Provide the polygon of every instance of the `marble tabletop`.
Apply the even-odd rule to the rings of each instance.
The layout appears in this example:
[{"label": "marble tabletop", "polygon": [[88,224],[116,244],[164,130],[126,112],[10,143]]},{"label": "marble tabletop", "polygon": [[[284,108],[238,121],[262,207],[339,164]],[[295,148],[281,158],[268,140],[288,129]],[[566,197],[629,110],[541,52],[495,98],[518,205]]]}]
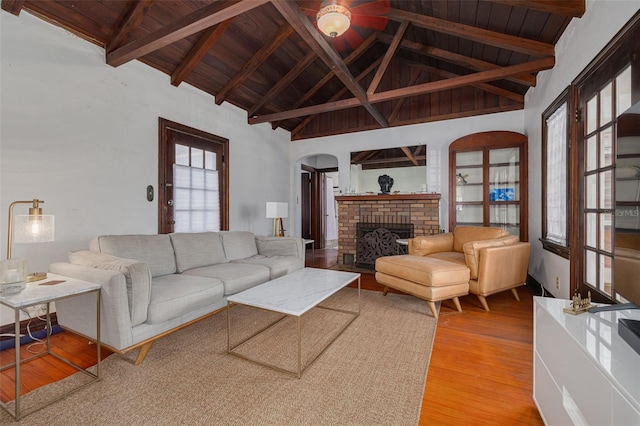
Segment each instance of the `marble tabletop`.
[{"label": "marble tabletop", "polygon": [[265,283],[228,297],[228,301],[296,316],[300,316],[355,280],[359,278],[361,274],[357,273],[311,268],[303,269]]},{"label": "marble tabletop", "polygon": [[[19,293],[8,295],[0,296],[0,304],[13,308],[21,308],[52,301],[59,299],[100,289],[101,285],[50,273],[49,272],[47,278],[36,282],[27,283],[26,288]],[[60,283],[52,285],[47,285],[47,283],[58,280],[65,281]]]}]

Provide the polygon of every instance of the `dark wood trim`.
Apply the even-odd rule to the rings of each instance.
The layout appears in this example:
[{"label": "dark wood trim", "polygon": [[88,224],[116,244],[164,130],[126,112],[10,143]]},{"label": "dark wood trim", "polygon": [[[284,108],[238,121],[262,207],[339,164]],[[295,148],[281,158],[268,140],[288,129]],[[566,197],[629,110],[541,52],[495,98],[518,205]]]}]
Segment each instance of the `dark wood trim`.
[{"label": "dark wood trim", "polygon": [[541,238],[538,240],[542,243],[543,249],[544,249],[569,260],[570,258],[570,251],[569,247],[561,245],[555,242]]},{"label": "dark wood trim", "polygon": [[570,17],[582,17],[586,9],[585,4],[585,0],[486,0],[496,3],[504,4],[510,6],[522,7],[533,10],[536,10],[548,13],[559,14]]},{"label": "dark wood trim", "polygon": [[2,0],[1,3],[1,9],[15,15],[15,16],[19,16],[19,15],[23,8],[25,3],[25,0]]}]

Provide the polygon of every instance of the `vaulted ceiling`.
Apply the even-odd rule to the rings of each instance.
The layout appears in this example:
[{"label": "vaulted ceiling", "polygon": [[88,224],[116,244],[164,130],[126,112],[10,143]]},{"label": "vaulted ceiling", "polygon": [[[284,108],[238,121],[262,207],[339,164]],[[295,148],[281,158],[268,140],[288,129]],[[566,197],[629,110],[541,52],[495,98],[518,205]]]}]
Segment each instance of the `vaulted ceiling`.
[{"label": "vaulted ceiling", "polygon": [[538,71],[553,68],[555,61],[555,45],[572,18],[579,18],[585,11],[585,0],[335,0],[351,9],[352,27],[343,35],[332,39],[321,34],[315,24],[315,14],[323,4],[318,0],[255,0],[233,1],[187,0],[2,0],[2,9],[16,15],[25,10],[105,48],[105,62],[115,68],[133,60],[139,60],[169,75],[173,86],[188,83],[214,96],[215,104],[227,102],[246,110],[249,124],[270,122],[273,128],[281,127],[291,132],[292,140],[522,109],[526,91],[535,84]]}]

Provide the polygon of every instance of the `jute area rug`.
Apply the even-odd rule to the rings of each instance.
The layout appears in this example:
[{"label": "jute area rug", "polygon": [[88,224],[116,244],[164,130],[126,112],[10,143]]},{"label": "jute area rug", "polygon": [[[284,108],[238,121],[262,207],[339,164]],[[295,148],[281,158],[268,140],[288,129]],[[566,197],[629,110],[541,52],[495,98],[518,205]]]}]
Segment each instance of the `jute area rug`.
[{"label": "jute area rug", "polygon": [[[424,301],[407,295],[389,294],[384,298],[380,292],[361,290],[361,314],[309,368],[298,378],[228,354],[226,329],[227,313],[223,312],[163,338],[155,343],[142,365],[134,366],[135,353],[109,356],[103,363],[103,379],[50,406],[25,417],[20,423],[31,425],[358,425],[417,425],[436,324]],[[291,318],[282,321],[262,337],[242,347],[244,353],[289,369],[297,367],[297,321]],[[349,319],[348,315],[323,309],[313,309],[302,317],[302,356],[304,364],[314,357]],[[236,305],[232,310],[233,340],[241,339],[276,318],[273,313]],[[27,395],[22,401],[24,408],[50,394],[55,394],[87,376],[77,374],[62,381],[46,386]],[[357,289],[345,288],[326,301],[324,305],[351,310],[357,307]],[[1,409],[0,424],[12,424],[12,418]]]}]

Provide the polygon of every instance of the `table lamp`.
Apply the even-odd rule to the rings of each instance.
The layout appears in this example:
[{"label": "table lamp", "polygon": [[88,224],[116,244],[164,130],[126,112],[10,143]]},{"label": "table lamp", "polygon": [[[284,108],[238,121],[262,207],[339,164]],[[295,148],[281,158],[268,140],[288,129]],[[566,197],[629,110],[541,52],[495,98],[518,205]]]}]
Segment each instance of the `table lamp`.
[{"label": "table lamp", "polygon": [[266,202],[266,217],[274,220],[273,228],[274,236],[283,237],[284,233],[282,218],[288,218],[288,203],[278,202]]},{"label": "table lamp", "polygon": [[[30,243],[49,242],[54,240],[54,215],[42,215],[42,209],[38,205],[44,203],[44,201],[37,199],[30,201],[15,201],[9,205],[8,226],[7,260],[12,259],[12,245],[14,241],[17,243]],[[27,215],[17,215],[14,217],[13,211],[14,207],[19,204],[32,204]],[[46,271],[45,272],[31,273],[27,275],[27,282],[37,281],[47,277]]]}]

